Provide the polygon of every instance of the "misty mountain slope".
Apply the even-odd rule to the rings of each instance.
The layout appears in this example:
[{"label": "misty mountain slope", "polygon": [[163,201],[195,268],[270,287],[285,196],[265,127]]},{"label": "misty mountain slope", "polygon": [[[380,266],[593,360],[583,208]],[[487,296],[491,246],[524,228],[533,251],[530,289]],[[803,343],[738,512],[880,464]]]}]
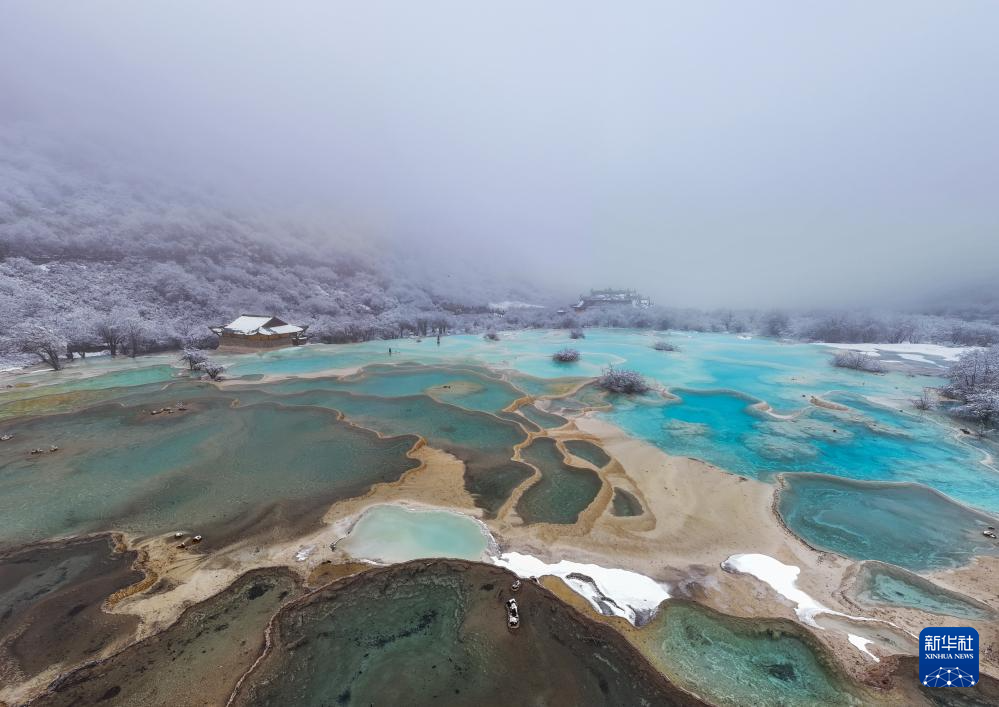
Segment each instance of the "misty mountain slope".
[{"label": "misty mountain slope", "polygon": [[110,313],[139,318],[148,324],[150,344],[161,347],[205,335],[207,325],[223,322],[242,312],[274,313],[292,321],[308,323],[321,339],[342,340],[398,335],[417,328],[432,318],[435,324],[462,325],[470,315],[489,316],[487,302],[504,300],[551,301],[553,295],[537,285],[483,275],[480,268],[451,268],[439,273],[429,252],[401,252],[384,244],[351,236],[335,237],[312,224],[272,222],[215,206],[208,195],[168,188],[141,175],[91,171],[65,162],[41,149],[0,138],[0,322],[5,334],[20,323],[33,320],[61,331],[84,329]]}]

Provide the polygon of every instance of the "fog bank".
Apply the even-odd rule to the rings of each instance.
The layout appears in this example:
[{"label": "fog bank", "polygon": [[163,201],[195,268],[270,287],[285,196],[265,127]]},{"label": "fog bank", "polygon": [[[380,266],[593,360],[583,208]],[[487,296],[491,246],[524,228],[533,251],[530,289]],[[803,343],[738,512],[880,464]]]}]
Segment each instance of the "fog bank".
[{"label": "fog bank", "polygon": [[47,145],[61,160],[98,178],[104,168],[191,190],[221,208],[316,226],[331,243],[386,242],[397,254],[420,251],[445,270],[477,263],[488,278],[535,279],[563,293],[605,284],[638,287],[661,303],[689,306],[896,306],[969,280],[995,279],[999,254],[999,92],[999,5],[986,0],[957,3],[901,2],[628,3],[626,7],[586,2],[472,4],[459,2],[409,3],[118,2],[6,4],[0,29],[0,118],[4,133]]}]

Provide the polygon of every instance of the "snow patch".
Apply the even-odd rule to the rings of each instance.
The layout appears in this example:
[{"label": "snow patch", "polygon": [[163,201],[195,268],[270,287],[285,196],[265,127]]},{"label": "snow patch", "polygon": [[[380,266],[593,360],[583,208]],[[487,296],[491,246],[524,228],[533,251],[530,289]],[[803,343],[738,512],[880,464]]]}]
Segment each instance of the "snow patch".
[{"label": "snow patch", "polygon": [[795,613],[800,621],[817,629],[822,629],[814,619],[816,615],[822,613],[839,616],[858,621],[871,621],[871,619],[853,616],[828,608],[797,587],[796,582],[801,569],[796,566],[786,565],[771,557],[761,554],[750,553],[733,555],[720,564],[725,571],[748,574],[767,584],[784,598],[795,604]]},{"label": "snow patch", "polygon": [[940,363],[932,361],[921,354],[905,353],[901,353],[897,356],[905,360],[937,366],[943,366]]},{"label": "snow patch", "polygon": [[864,637],[852,633],[848,633],[848,638],[849,642],[871,658],[876,662],[880,662],[879,658],[866,647],[874,642],[873,641]]},{"label": "snow patch", "polygon": [[295,557],[295,561],[302,562],[306,560],[314,553],[316,549],[316,545],[309,545],[303,547],[296,552]]},{"label": "snow patch", "polygon": [[565,560],[551,564],[530,555],[514,552],[507,552],[491,559],[494,564],[504,567],[525,578],[553,575],[562,579],[574,591],[582,596],[600,613],[624,618],[634,625],[654,614],[660,604],[671,597],[665,587],[651,578],[636,572]]},{"label": "snow patch", "polygon": [[977,347],[954,347],[935,344],[921,343],[830,343],[817,342],[818,345],[838,349],[848,350],[866,353],[870,355],[879,355],[879,352],[887,352],[897,354],[903,358],[908,358],[902,354],[930,356],[948,361],[956,361],[960,355],[976,348]]},{"label": "snow patch", "polygon": [[795,613],[802,622],[820,629],[813,617],[819,613],[838,613],[827,608],[796,587],[796,582],[801,569],[796,566],[786,565],[767,555],[751,553],[733,555],[722,563],[722,568],[727,571],[749,574],[767,584],[779,594],[796,605]]}]

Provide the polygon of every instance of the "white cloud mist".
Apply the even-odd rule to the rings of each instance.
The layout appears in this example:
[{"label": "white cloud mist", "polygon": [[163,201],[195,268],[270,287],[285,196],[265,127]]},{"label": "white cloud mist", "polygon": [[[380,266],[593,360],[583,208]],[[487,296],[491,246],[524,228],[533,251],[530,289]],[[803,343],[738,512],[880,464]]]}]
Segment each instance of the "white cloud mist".
[{"label": "white cloud mist", "polygon": [[397,248],[426,250],[446,266],[472,257],[494,276],[512,273],[544,278],[567,290],[606,283],[639,287],[663,303],[700,306],[890,304],[918,296],[926,281],[940,287],[999,274],[999,42],[999,5],[989,0],[949,3],[892,0],[887,2],[634,3],[302,2],[91,2],[5,3],[0,24],[0,119],[6,131],[47,136],[64,159],[94,166],[117,164],[160,181],[210,190],[227,207],[322,223],[333,240],[346,233],[389,240]]}]

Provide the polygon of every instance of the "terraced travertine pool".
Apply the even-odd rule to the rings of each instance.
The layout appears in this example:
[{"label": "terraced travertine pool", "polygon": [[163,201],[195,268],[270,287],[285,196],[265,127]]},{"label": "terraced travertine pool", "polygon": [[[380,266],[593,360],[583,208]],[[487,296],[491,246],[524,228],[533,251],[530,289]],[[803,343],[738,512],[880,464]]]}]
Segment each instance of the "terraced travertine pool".
[{"label": "terraced travertine pool", "polygon": [[961,619],[978,620],[995,617],[996,612],[986,605],[961,594],[941,588],[919,576],[889,564],[871,561],[862,564],[855,579],[853,593],[856,599],[863,604],[874,606],[899,606]]},{"label": "terraced travertine pool", "polygon": [[[678,398],[615,399],[600,416],[672,454],[703,459],[734,473],[765,480],[784,473],[787,485],[780,508],[788,527],[811,542],[859,559],[874,558],[917,569],[954,561],[932,547],[946,545],[911,524],[908,542],[928,548],[929,561],[916,560],[880,530],[887,526],[905,527],[908,502],[917,494],[920,511],[949,518],[955,534],[970,541],[956,550],[961,558],[987,548],[970,540],[983,517],[963,505],[992,516],[999,510],[999,476],[991,450],[934,415],[916,413],[906,401],[939,380],[898,372],[875,376],[831,367],[824,347],[718,335],[672,334],[678,352],[658,352],[650,346],[659,333],[593,330],[574,344],[583,352],[579,364],[554,364],[549,354],[565,341],[565,332],[516,332],[491,343],[474,336],[451,336],[442,340],[375,342],[346,346],[312,346],[228,358],[231,375],[282,377],[368,367],[352,376],[248,382],[218,396],[187,380],[160,357],[117,364],[105,358],[80,362],[67,371],[21,377],[18,386],[0,391],[0,418],[16,440],[1,447],[5,541],[102,527],[102,520],[146,516],[173,524],[169,510],[191,506],[212,487],[197,469],[205,460],[225,457],[250,471],[262,495],[274,498],[273,475],[261,470],[293,467],[305,477],[318,456],[312,451],[299,461],[294,448],[268,458],[275,441],[325,428],[326,417],[315,408],[330,408],[383,435],[420,435],[467,462],[466,486],[487,512],[495,512],[533,470],[511,459],[510,449],[524,442],[530,425],[503,411],[524,395],[566,391],[608,365],[629,366],[673,392]],[[362,487],[365,463],[351,465],[352,483],[336,465],[352,458],[382,459],[374,450],[385,445],[345,429],[328,447],[334,466],[326,473],[354,494]],[[205,408],[168,421],[142,419],[142,406],[203,395]],[[828,500],[852,489],[865,497],[871,517],[842,517],[829,526]],[[227,502],[245,514],[255,500],[236,494],[208,517],[224,521]],[[26,460],[22,446],[61,445],[59,454]],[[57,488],[75,509],[61,509],[58,501],[39,513],[39,500]],[[281,487],[287,497],[309,494],[307,481],[298,486],[294,475]],[[544,427],[556,423],[531,405],[521,410]],[[815,395],[845,408],[831,409],[809,404]],[[372,476],[384,481],[409,466],[400,460],[393,471]],[[936,490],[942,495],[923,495],[901,482]],[[393,444],[391,452],[400,458],[408,439]],[[768,403],[779,417],[757,408],[760,402]],[[821,474],[796,480],[797,471]],[[862,484],[850,487],[832,476]]]},{"label": "terraced travertine pool", "polygon": [[873,697],[864,690],[851,685],[850,680],[840,673],[805,634],[789,623],[737,620],[689,603],[669,603],[642,636],[654,663],[682,686],[718,705],[868,705]]},{"label": "terraced travertine pool", "polygon": [[[145,536],[190,527],[219,538],[253,517],[269,512],[294,525],[310,514],[315,523],[332,501],[361,493],[375,483],[394,480],[418,464],[406,454],[418,441],[413,435],[386,438],[337,420],[334,413],[317,408],[289,408],[269,403],[234,407],[234,397],[221,392],[193,391],[183,384],[171,390],[175,398],[185,398],[186,410],[151,417],[148,404],[106,404],[76,412],[11,421],[1,427],[14,437],[0,447],[0,547],[64,535],[120,529]],[[31,449],[53,447],[59,449],[32,455]]]},{"label": "terraced travertine pool", "polygon": [[512,574],[496,567],[440,561],[433,563],[413,563],[365,573],[362,581],[336,583],[281,613],[276,624],[274,649],[236,695],[238,705],[339,704],[343,705],[530,704],[571,705],[690,705],[699,704],[646,667],[635,649],[605,626],[580,622],[572,610],[535,585],[527,583],[516,595],[525,609],[523,625],[515,632],[506,628],[503,599],[511,596]]},{"label": "terraced travertine pool", "polygon": [[[983,609],[904,574],[965,565],[978,556],[999,554],[999,545],[981,535],[982,525],[999,525],[999,473],[991,444],[960,432],[935,413],[916,413],[908,401],[937,379],[898,371],[874,375],[832,368],[827,348],[719,335],[670,334],[679,351],[661,353],[650,346],[662,333],[587,330],[579,364],[553,364],[549,355],[566,343],[566,332],[516,332],[490,343],[474,336],[446,336],[438,347],[432,339],[308,347],[225,358],[231,380],[221,387],[197,382],[168,358],[81,361],[61,372],[6,377],[0,392],[0,433],[13,436],[0,444],[0,551],[9,553],[30,542],[117,529],[142,539],[179,529],[205,531],[207,550],[252,537],[293,538],[317,526],[330,506],[401,479],[421,464],[413,454],[420,439],[464,462],[463,484],[484,519],[494,518],[518,492],[515,513],[524,524],[574,525],[598,497],[610,459],[604,449],[584,439],[564,439],[566,422],[583,408],[673,455],[699,458],[740,476],[781,484],[776,508],[788,529],[811,545],[853,559],[887,562],[885,571],[866,570],[858,600],[968,617]],[[741,684],[790,704],[805,704],[841,687],[812,645],[792,637],[746,633],[745,624],[687,606],[662,628],[664,645],[691,631],[709,638],[704,654],[686,656],[676,647],[669,669],[681,684],[730,661],[740,663],[735,683],[718,682],[717,700],[737,700]],[[439,555],[478,560],[484,540],[448,514],[428,526],[394,506],[370,510],[356,526],[356,556],[388,562]],[[633,368],[669,392],[635,399],[602,396],[584,383],[608,365]],[[629,491],[615,486],[604,513],[622,518],[648,511]],[[772,654],[774,671],[747,658],[750,654]],[[311,696],[339,699],[323,686],[303,687]],[[361,679],[352,699],[375,688]],[[442,606],[466,596],[452,587]],[[285,699],[281,687],[266,699]]]},{"label": "terraced travertine pool", "polygon": [[525,490],[518,502],[515,510],[526,523],[575,523],[581,513],[593,503],[602,486],[601,478],[592,470],[569,465],[551,438],[539,438],[521,451],[524,459],[540,470],[541,478]]}]

